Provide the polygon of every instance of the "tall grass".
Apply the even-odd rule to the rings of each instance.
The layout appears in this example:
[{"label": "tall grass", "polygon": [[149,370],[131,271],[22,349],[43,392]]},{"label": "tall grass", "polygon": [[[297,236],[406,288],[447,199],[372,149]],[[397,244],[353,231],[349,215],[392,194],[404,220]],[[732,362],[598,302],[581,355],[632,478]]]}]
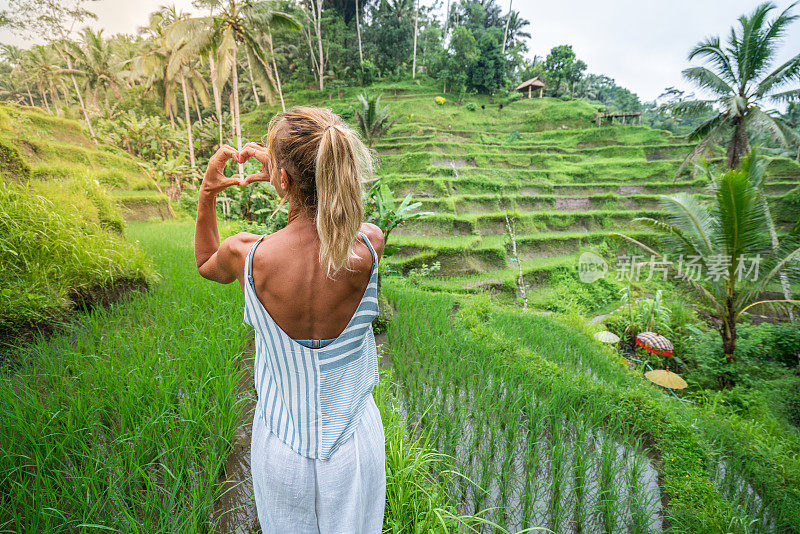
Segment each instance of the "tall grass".
[{"label": "tall grass", "polygon": [[[605,408],[600,406],[575,410],[566,389],[538,387],[499,354],[476,347],[456,324],[450,311],[454,301],[452,296],[403,292],[386,285],[389,296],[395,300],[401,316],[390,325],[390,354],[402,387],[404,406],[409,418],[434,436],[436,449],[454,458],[456,468],[466,476],[463,480],[446,479],[452,498],[459,500],[463,512],[480,513],[488,520],[511,532],[542,525],[558,533],[602,523],[605,532],[616,532],[625,517],[644,514],[650,523],[660,510],[660,499],[648,498],[655,488],[627,482],[638,478],[621,458],[637,451],[633,433],[619,425],[609,427]],[[478,489],[466,480],[477,482]]]},{"label": "tall grass", "polygon": [[[15,368],[3,368],[0,377],[0,445],[0,532],[67,532],[97,530],[128,532],[201,532],[210,530],[211,509],[223,488],[218,482],[243,411],[241,354],[252,331],[242,325],[243,302],[236,284],[224,286],[199,278],[193,260],[193,228],[185,223],[132,223],[130,232],[153,258],[163,281],[144,294],[135,294],[108,308],[96,307],[47,340],[41,339],[15,353]],[[385,533],[472,532],[484,520],[459,512],[447,495],[448,477],[460,478],[449,458],[430,447],[430,439],[408,431],[392,372],[384,372],[375,396],[385,426],[387,482]],[[223,234],[237,230],[222,226]]]},{"label": "tall grass", "polygon": [[127,241],[120,233],[122,223],[118,212],[102,189],[87,180],[75,181],[65,184],[42,184],[43,191],[2,181],[0,185],[0,272],[0,324],[1,338],[37,325],[55,323],[72,310],[76,301],[93,291],[108,291],[113,285],[123,283],[142,285],[156,279],[152,265],[140,247]]},{"label": "tall grass", "polygon": [[192,257],[192,228],[187,225],[134,224],[129,233],[142,242],[163,276],[163,282],[146,293],[107,308],[96,308],[52,338],[31,344],[14,355],[21,367],[13,371],[5,369],[0,378],[0,416],[2,420],[0,462],[0,530],[23,532],[71,532],[96,528],[125,532],[202,532],[218,490],[217,482],[240,414],[236,391],[246,331],[242,326],[242,301],[238,287],[213,284],[198,276]]}]

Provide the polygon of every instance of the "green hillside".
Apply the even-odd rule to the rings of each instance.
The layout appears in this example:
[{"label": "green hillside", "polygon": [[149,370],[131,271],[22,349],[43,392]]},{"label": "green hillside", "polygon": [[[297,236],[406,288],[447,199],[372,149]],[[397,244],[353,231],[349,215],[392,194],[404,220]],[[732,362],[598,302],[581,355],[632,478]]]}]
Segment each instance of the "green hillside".
[{"label": "green hillside", "polygon": [[77,178],[86,178],[97,183],[108,191],[126,219],[145,219],[153,215],[170,216],[166,200],[158,191],[137,160],[119,148],[110,145],[94,143],[81,123],[47,114],[38,108],[1,104],[0,109],[0,171],[5,179],[21,183],[40,184],[44,182],[67,181]]},{"label": "green hillside", "polygon": [[[450,456],[463,479],[440,475],[460,513],[477,514],[513,532],[540,525],[557,532],[607,531],[612,532],[797,532],[797,436],[788,402],[776,400],[797,383],[783,371],[745,356],[734,372],[743,376],[741,390],[715,392],[709,369],[717,363],[692,361],[682,370],[691,386],[680,398],[643,380],[643,370],[592,338],[605,316],[619,308],[622,283],[610,277],[590,285],[577,281],[578,256],[586,249],[600,253],[613,269],[616,253],[642,253],[611,239],[608,233],[621,231],[649,244],[655,235],[631,221],[638,216],[661,217],[659,195],[686,191],[708,197],[707,178],[689,165],[675,176],[693,145],[665,131],[628,123],[596,127],[594,109],[584,102],[555,99],[496,99],[486,96],[466,96],[465,105],[437,104],[432,88],[404,83],[373,86],[398,122],[376,145],[378,173],[400,199],[408,194],[431,214],[393,230],[389,242],[400,250],[382,260],[387,307],[395,312],[389,327],[389,360],[403,393],[396,401],[439,451]],[[800,165],[786,158],[769,158],[765,187],[782,235],[795,220]],[[712,347],[686,347],[687,325],[702,326],[693,304],[670,282],[653,281],[634,284],[642,299],[662,288],[669,296],[678,366]],[[288,95],[287,103],[330,107],[351,123],[357,94],[352,89],[336,98],[320,99],[319,93]],[[275,108],[262,107],[243,117],[246,140],[262,139]],[[520,310],[517,282],[519,272],[506,231],[506,213],[516,221],[516,245],[531,310]],[[703,154],[712,165],[722,163],[722,151]],[[744,329],[743,336],[769,335],[770,330]]]},{"label": "green hillside", "polygon": [[[525,282],[538,287],[554,270],[577,267],[577,254],[584,248],[621,250],[619,243],[608,242],[608,231],[622,231],[647,243],[653,234],[630,222],[636,217],[658,215],[659,195],[685,191],[703,194],[707,180],[694,174],[690,163],[676,178],[675,173],[693,145],[667,132],[636,125],[595,126],[595,109],[584,101],[543,98],[502,100],[480,95],[465,96],[465,105],[436,104],[434,88],[407,83],[376,86],[370,93],[382,95],[381,105],[387,105],[398,123],[375,147],[380,160],[377,170],[398,197],[410,193],[424,211],[434,212],[392,232],[391,242],[402,250],[386,259],[387,266],[402,274],[438,261],[441,269],[420,283],[427,288],[474,292],[487,287],[512,296],[516,291],[517,266],[510,259],[512,245],[505,235],[505,211],[515,219],[517,248]],[[800,165],[790,159],[772,158],[767,169],[767,190],[778,215],[787,211],[781,203],[786,193],[800,185]],[[307,94],[287,95],[287,106],[297,103],[327,106],[349,120],[357,103],[353,90],[336,99],[320,100]],[[261,108],[243,117],[245,139],[262,139],[274,109]],[[713,163],[720,163],[722,152],[704,154]]]},{"label": "green hillside", "polygon": [[0,321],[0,342],[32,329],[48,329],[70,315],[75,308],[111,301],[131,288],[143,286],[156,278],[151,262],[137,246],[126,239],[124,218],[133,208],[125,203],[127,197],[141,195],[158,210],[167,207],[165,199],[155,189],[135,159],[116,148],[92,142],[79,123],[45,114],[38,109],[0,104],[0,245],[4,253],[0,257],[0,267],[4,274],[0,283]]}]

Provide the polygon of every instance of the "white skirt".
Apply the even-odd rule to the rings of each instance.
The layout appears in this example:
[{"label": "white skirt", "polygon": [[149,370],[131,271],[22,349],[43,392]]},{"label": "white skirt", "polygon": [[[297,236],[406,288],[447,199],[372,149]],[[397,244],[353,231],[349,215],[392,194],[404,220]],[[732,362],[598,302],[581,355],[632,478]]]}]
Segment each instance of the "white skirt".
[{"label": "white skirt", "polygon": [[264,534],[281,533],[358,533],[373,534],[381,532],[384,515],[386,484],[384,431],[379,411],[371,394],[359,425],[351,436],[343,442],[328,461],[300,456],[273,434],[266,426],[262,417],[260,404],[256,406],[251,443],[251,472],[259,521]]}]

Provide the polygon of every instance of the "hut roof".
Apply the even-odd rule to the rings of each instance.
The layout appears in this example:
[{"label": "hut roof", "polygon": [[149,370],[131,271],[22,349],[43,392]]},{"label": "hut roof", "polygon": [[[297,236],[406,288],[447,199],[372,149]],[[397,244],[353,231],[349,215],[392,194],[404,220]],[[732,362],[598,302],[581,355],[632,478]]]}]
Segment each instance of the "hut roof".
[{"label": "hut roof", "polygon": [[529,86],[533,88],[540,88],[546,86],[545,82],[538,76],[524,82],[515,89],[518,91],[522,91],[528,89]]}]

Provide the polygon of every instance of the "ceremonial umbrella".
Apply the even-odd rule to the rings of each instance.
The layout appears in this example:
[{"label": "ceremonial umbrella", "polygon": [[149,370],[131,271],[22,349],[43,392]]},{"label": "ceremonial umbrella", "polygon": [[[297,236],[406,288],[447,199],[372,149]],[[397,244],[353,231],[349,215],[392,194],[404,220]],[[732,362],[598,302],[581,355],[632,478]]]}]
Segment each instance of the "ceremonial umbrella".
[{"label": "ceremonial umbrella", "polygon": [[671,389],[684,389],[689,385],[677,374],[667,370],[659,369],[661,370],[653,370],[645,373],[645,377],[649,379],[652,382],[663,387]]},{"label": "ceremonial umbrella", "polygon": [[595,339],[602,342],[607,343],[614,343],[618,342],[620,338],[612,332],[608,331],[601,331],[594,334]]},{"label": "ceremonial umbrella", "polygon": [[673,345],[669,340],[659,334],[652,332],[642,332],[636,336],[636,344],[648,351],[661,356],[670,357],[673,355]]}]

